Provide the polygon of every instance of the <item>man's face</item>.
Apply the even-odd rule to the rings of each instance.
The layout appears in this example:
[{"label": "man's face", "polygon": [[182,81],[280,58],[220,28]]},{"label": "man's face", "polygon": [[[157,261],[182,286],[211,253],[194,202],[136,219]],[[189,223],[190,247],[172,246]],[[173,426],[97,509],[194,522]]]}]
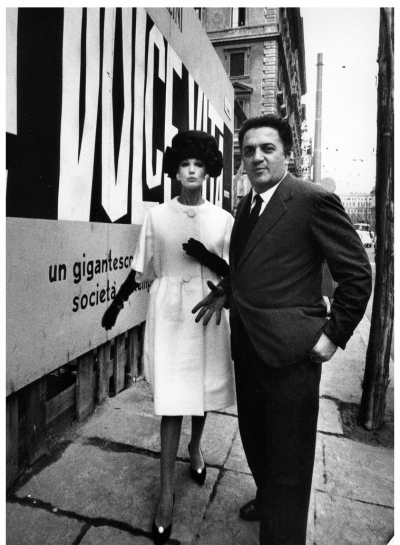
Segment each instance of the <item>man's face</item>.
[{"label": "man's face", "polygon": [[246,172],[254,189],[258,193],[262,193],[280,181],[283,177],[286,171],[286,164],[287,160],[285,156],[283,144],[276,129],[268,127],[252,128],[245,133],[242,146],[242,158]]}]

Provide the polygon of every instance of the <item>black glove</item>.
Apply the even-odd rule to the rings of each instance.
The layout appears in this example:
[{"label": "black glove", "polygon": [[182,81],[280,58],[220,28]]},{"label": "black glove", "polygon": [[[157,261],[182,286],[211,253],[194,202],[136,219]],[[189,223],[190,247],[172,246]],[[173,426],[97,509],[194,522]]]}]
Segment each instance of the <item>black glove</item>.
[{"label": "black glove", "polygon": [[195,258],[203,265],[204,265],[221,277],[225,277],[229,272],[229,265],[222,258],[211,252],[207,250],[205,246],[201,242],[194,239],[190,238],[187,243],[183,243],[183,249],[186,253],[186,254]]},{"label": "black glove", "polygon": [[200,262],[202,262],[202,260],[209,252],[206,248],[200,241],[190,238],[187,243],[182,244],[183,248],[186,254],[195,258]]},{"label": "black glove", "polygon": [[129,299],[129,297],[135,290],[139,285],[135,280],[135,276],[136,272],[132,270],[125,281],[122,285],[119,291],[109,307],[105,312],[102,319],[101,325],[107,330],[111,329],[115,325],[118,315],[120,311],[123,307],[123,303]]},{"label": "black glove", "polygon": [[122,306],[120,306],[116,303],[114,298],[110,306],[105,312],[103,316],[101,324],[106,330],[110,330],[115,324],[119,313],[122,308]]}]

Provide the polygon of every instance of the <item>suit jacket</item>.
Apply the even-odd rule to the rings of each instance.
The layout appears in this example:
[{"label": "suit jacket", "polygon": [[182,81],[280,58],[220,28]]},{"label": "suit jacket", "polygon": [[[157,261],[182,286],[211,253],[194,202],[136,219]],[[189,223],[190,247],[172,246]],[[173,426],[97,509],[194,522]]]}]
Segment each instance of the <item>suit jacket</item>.
[{"label": "suit jacket", "polygon": [[[365,250],[338,197],[313,183],[296,179],[289,172],[275,192],[260,217],[237,263],[235,259],[242,229],[250,208],[251,192],[242,200],[238,207],[230,245],[230,276],[222,280],[221,285],[230,296],[232,340],[232,356],[234,360],[239,339],[236,333],[237,323],[241,320],[258,354],[265,363],[274,367],[282,367],[303,360],[314,345],[323,331],[339,346],[343,349],[363,315],[371,293],[371,267]],[[322,268],[326,259],[333,278],[338,283],[331,308],[332,315],[329,320],[321,291]]]}]

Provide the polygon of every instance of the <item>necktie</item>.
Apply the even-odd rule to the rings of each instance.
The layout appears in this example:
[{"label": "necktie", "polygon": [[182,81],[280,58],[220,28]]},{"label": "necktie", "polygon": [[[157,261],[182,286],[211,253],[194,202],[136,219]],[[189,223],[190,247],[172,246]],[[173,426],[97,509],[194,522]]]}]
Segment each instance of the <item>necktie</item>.
[{"label": "necktie", "polygon": [[258,194],[256,194],[254,200],[255,203],[253,208],[250,213],[248,228],[248,233],[249,237],[256,224],[258,220],[260,214],[261,206],[263,201],[262,197]]},{"label": "necktie", "polygon": [[255,204],[248,217],[244,219],[242,230],[241,237],[234,253],[235,257],[235,263],[237,264],[249,238],[259,218],[261,207],[263,200],[259,194],[256,194],[254,200]]}]

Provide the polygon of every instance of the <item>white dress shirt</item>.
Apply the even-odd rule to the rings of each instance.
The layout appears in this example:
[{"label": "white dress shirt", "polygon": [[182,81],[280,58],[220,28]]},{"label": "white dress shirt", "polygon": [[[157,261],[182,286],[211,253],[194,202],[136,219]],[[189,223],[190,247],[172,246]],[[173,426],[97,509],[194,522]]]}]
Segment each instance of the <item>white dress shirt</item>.
[{"label": "white dress shirt", "polygon": [[[272,196],[279,185],[283,180],[288,172],[285,172],[285,174],[279,182],[275,185],[264,192],[259,194],[263,200],[260,211],[260,215],[262,214],[266,206],[272,197]],[[256,193],[253,188],[252,191],[252,202],[250,210],[252,210],[255,204],[255,200],[254,200]]]}]

